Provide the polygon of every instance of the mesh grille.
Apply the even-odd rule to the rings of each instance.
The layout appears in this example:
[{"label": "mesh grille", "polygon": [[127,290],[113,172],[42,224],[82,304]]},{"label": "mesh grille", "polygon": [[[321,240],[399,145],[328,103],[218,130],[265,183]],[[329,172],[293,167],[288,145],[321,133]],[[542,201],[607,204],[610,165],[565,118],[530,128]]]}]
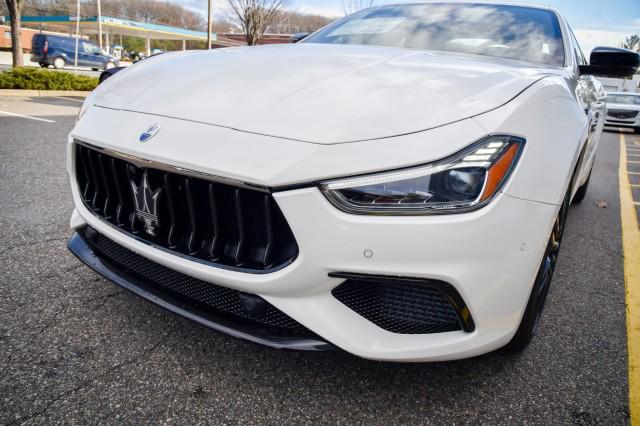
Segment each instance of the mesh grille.
[{"label": "mesh grille", "polygon": [[214,285],[178,272],[151,261],[119,245],[101,234],[93,234],[89,237],[85,238],[99,256],[111,264],[126,271],[147,284],[162,292],[167,293],[198,308],[216,315],[260,325],[272,331],[307,336],[314,336],[312,332],[265,301],[265,308],[258,317],[246,310],[241,303],[241,297],[246,296],[256,298],[263,301],[255,296],[245,295],[239,291]]},{"label": "mesh grille", "polygon": [[427,334],[454,331],[462,329],[456,312],[443,293],[437,289],[425,285],[406,283],[389,283],[359,280],[348,280],[333,290],[332,294],[341,302],[360,315],[385,330],[400,334]]},{"label": "mesh grille", "polygon": [[608,110],[607,113],[608,116],[620,119],[628,119],[635,118],[638,114],[640,112],[636,111],[614,110]]},{"label": "mesh grille", "polygon": [[251,189],[207,180],[149,167],[141,167],[102,151],[77,143],[75,154],[76,163],[75,172],[78,188],[84,204],[94,215],[123,231],[165,249],[224,267],[230,267],[250,272],[270,272],[290,264],[298,254],[298,246],[285,218],[271,194]]}]

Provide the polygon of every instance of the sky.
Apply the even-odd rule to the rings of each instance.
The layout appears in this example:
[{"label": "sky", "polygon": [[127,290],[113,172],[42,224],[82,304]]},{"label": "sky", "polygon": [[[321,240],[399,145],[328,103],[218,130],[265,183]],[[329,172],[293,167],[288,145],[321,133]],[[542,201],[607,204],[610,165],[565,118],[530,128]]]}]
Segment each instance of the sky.
[{"label": "sky", "polygon": [[[540,4],[555,7],[565,16],[576,35],[585,53],[598,45],[618,46],[626,36],[633,34],[640,33],[640,0],[522,0],[523,3]],[[288,8],[299,12],[319,14],[335,17],[344,16],[343,0],[288,0]],[[420,2],[420,0],[374,0],[376,5],[399,3],[413,3]],[[206,0],[188,0],[180,3],[187,3],[191,6],[200,9],[197,5],[202,4],[202,9],[206,15]],[[215,0],[220,8],[226,8],[226,0]]]}]

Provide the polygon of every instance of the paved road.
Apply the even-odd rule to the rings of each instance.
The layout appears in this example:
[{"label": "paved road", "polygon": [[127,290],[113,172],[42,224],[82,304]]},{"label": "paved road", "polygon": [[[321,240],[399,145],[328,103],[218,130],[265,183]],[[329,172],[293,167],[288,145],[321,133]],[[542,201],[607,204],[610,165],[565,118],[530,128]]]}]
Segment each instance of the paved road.
[{"label": "paved road", "polygon": [[[589,193],[582,205],[572,207],[562,252],[540,333],[526,352],[518,356],[497,352],[471,360],[433,364],[409,365],[369,362],[341,353],[303,353],[276,351],[224,336],[177,317],[139,299],[97,276],[68,253],[65,243],[70,235],[67,225],[72,206],[65,169],[65,136],[74,123],[74,101],[39,99],[32,107],[42,118],[48,101],[60,115],[45,115],[52,123],[0,115],[0,320],[0,424],[107,423],[332,423],[430,423],[625,424],[629,423],[625,315],[618,183],[619,135],[606,133],[599,152]],[[11,107],[27,115],[29,100],[0,100],[0,111]],[[608,208],[597,207],[599,201],[607,202]]]}]

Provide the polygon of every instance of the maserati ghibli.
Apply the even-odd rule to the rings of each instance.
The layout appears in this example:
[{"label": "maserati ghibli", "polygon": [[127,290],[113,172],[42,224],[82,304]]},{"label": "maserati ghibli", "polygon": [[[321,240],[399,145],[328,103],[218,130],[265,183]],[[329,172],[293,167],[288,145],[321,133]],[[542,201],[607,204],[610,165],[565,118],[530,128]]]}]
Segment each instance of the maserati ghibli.
[{"label": "maserati ghibli", "polygon": [[594,76],[631,76],[640,64],[638,54],[617,48],[594,48],[587,63],[566,20],[552,8],[486,3],[434,2],[384,6],[359,11],[292,44],[169,53],[142,61],[112,76],[87,97],[68,140],[68,168],[75,207],[70,222],[74,233],[68,247],[84,263],[114,283],[177,314],[223,333],[276,348],[308,350],[342,349],[363,358],[392,361],[437,361],[470,357],[505,347],[518,351],[526,347],[537,330],[555,269],[570,205],[584,199],[605,117],[604,90]]}]

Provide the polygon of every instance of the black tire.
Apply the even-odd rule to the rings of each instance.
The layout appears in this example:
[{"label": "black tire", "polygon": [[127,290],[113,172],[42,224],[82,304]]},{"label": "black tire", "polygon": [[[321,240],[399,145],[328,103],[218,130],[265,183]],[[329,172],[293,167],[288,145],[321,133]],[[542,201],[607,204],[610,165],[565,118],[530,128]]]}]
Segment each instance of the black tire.
[{"label": "black tire", "polygon": [[578,189],[574,197],[573,202],[575,204],[580,204],[584,199],[587,193],[590,180],[591,176],[591,172],[590,172],[588,177],[584,184]]},{"label": "black tire", "polygon": [[533,286],[533,288],[522,319],[518,329],[511,341],[506,345],[505,349],[509,351],[519,352],[525,349],[533,338],[538,328],[549,290],[552,280],[559,253],[569,207],[570,203],[570,191],[566,196],[555,223]]},{"label": "black tire", "polygon": [[634,134],[640,134],[640,128],[634,128],[633,131],[634,129]]},{"label": "black tire", "polygon": [[48,68],[49,65],[45,63],[39,63],[39,65],[43,68]]}]

